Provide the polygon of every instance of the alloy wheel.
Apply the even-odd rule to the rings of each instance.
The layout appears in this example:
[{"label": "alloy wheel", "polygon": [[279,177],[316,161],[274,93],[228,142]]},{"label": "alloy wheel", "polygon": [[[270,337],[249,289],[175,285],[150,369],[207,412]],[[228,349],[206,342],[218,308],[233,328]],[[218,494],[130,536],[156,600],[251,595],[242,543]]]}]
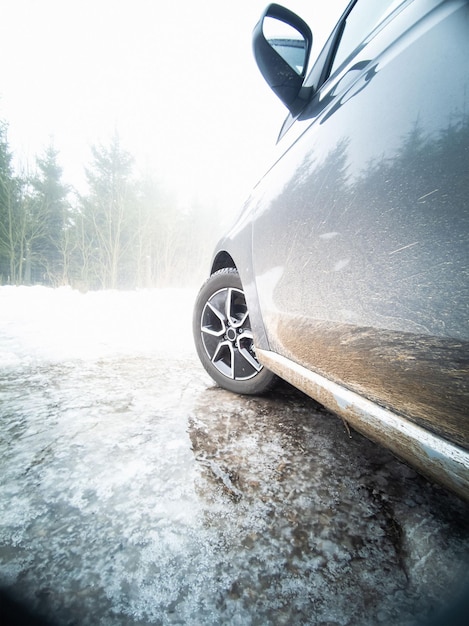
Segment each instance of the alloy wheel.
[{"label": "alloy wheel", "polygon": [[256,357],[253,344],[253,337],[244,292],[239,288],[226,287],[215,292],[207,301],[202,311],[200,328],[203,346],[213,366],[224,376],[232,380],[248,380],[258,374],[262,368]]}]

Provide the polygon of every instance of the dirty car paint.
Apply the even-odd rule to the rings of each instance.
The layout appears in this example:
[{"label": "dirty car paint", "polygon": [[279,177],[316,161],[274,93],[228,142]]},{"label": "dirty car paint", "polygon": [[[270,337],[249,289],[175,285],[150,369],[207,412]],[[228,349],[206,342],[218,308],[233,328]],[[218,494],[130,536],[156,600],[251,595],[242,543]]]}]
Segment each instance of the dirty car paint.
[{"label": "dirty car paint", "polygon": [[[469,499],[469,253],[469,116],[466,109],[469,90],[469,3],[458,0],[431,3],[417,0],[403,4],[397,15],[370,35],[331,76],[318,86],[295,119],[287,118],[272,166],[252,192],[237,223],[218,246],[213,267],[228,253],[239,271],[245,290],[260,362],[349,420],[360,430],[386,445],[428,474]],[[341,393],[354,393],[367,410],[347,410],[328,389],[334,384]],[[388,418],[380,429],[375,415],[392,416],[413,435],[409,437]],[[433,444],[425,444],[427,433]]]}]

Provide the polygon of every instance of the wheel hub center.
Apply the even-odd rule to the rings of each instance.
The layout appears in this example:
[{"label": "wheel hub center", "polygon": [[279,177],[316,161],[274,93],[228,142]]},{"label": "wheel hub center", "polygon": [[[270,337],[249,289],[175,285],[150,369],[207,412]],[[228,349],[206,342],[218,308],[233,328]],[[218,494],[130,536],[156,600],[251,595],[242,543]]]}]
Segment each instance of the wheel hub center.
[{"label": "wheel hub center", "polygon": [[229,328],[227,331],[226,336],[229,341],[234,342],[237,336],[236,331],[234,328]]}]

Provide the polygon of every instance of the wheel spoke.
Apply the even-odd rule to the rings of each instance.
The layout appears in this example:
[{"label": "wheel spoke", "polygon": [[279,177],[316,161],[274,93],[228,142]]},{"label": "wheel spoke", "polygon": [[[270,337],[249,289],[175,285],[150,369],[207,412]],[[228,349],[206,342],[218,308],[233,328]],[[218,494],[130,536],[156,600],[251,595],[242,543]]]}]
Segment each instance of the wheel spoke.
[{"label": "wheel spoke", "polygon": [[226,306],[226,319],[233,328],[241,328],[247,319],[248,313],[245,301],[244,294],[238,290],[229,288],[227,291]]},{"label": "wheel spoke", "polygon": [[252,346],[253,340],[253,336],[251,331],[246,331],[238,336],[237,341],[237,347],[240,354],[256,372],[260,371],[262,367],[253,354],[253,350]]},{"label": "wheel spoke", "polygon": [[235,358],[233,346],[230,341],[219,342],[211,361],[223,374],[229,378],[234,379],[234,362]]},{"label": "wheel spoke", "polygon": [[[225,317],[222,312],[221,312],[209,301],[207,304],[202,317],[202,322],[201,331],[205,333],[219,337],[223,335],[226,331]],[[206,319],[208,323],[203,323],[204,319]],[[211,311],[207,311],[207,306],[208,308]],[[216,327],[218,323],[218,330]]]},{"label": "wheel spoke", "polygon": [[220,343],[220,338],[212,333],[207,333],[202,336],[206,352],[212,361],[213,360],[213,356],[216,352]]}]

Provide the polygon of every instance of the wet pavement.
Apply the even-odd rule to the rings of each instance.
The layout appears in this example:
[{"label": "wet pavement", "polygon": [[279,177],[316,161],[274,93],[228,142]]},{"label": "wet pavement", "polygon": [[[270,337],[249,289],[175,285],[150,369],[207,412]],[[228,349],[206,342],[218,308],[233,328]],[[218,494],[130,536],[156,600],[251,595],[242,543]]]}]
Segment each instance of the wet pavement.
[{"label": "wet pavement", "polygon": [[[177,351],[171,342],[160,341],[161,350],[127,349],[112,353],[108,339],[95,352],[55,351],[54,356],[37,354],[37,338],[30,318],[24,320],[21,343],[14,338],[19,326],[3,325],[0,344],[10,355],[0,372],[0,584],[32,610],[58,625],[142,626],[174,624],[292,625],[297,624],[328,625],[426,624],[461,591],[469,562],[469,505],[438,486],[431,484],[379,446],[362,437],[310,399],[283,383],[267,397],[238,397],[215,387],[199,364],[185,334]],[[37,356],[25,359],[25,327]],[[105,332],[106,315],[96,315],[95,333]],[[170,320],[171,299],[159,310]],[[164,330],[171,335],[170,321]]]}]

